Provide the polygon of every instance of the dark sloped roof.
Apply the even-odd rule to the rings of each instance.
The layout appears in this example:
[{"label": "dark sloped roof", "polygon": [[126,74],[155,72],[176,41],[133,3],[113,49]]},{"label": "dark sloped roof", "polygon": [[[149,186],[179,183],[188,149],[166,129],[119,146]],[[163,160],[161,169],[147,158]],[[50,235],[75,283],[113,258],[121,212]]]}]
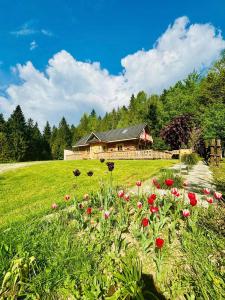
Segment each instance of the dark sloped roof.
[{"label": "dark sloped roof", "polygon": [[82,138],[76,143],[74,147],[82,146],[87,145],[91,142],[95,140],[98,141],[95,137],[99,138],[99,141],[108,142],[119,141],[132,139],[139,138],[140,135],[142,131],[146,126],[146,124],[140,124],[138,125],[137,125],[125,128],[115,129],[104,132],[94,132],[94,134],[93,138],[90,138],[91,134]]}]

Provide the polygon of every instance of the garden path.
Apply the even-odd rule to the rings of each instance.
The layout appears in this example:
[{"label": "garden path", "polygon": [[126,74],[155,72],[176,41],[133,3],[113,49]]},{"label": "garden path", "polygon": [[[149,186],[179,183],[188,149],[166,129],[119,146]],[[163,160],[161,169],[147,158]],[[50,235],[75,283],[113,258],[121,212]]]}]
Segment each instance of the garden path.
[{"label": "garden path", "polygon": [[[213,184],[213,178],[212,173],[207,165],[205,164],[201,161],[200,161],[195,165],[191,169],[187,174],[186,170],[186,166],[183,164],[177,164],[170,168],[177,171],[181,170],[181,173],[185,180],[187,180],[188,184],[187,190],[189,190],[198,194],[202,194],[202,189],[204,188],[208,188],[212,190],[216,189],[215,188]],[[142,183],[142,188],[141,186],[140,192],[144,194],[153,192],[152,191],[152,179],[154,178],[150,178]],[[132,193],[137,193],[137,187],[135,186],[128,190]]]},{"label": "garden path", "polygon": [[46,161],[38,161],[34,162],[30,162],[14,163],[8,163],[0,164],[0,173],[1,173],[12,170],[25,167],[30,165],[37,164],[45,162],[48,162]]}]

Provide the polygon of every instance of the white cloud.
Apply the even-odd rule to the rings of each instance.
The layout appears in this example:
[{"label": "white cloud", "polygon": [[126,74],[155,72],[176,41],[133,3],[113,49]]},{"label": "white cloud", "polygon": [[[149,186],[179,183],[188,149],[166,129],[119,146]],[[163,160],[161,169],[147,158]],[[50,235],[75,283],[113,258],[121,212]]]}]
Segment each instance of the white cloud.
[{"label": "white cloud", "polygon": [[214,60],[218,58],[221,52],[225,47],[225,42],[221,36],[211,24],[195,24],[188,26],[188,17],[183,17],[176,20],[174,24],[168,28],[158,40],[153,48],[149,50],[142,50],[124,57],[121,61],[123,68],[123,74],[115,76],[110,75],[108,71],[102,68],[98,62],[91,63],[78,61],[67,52],[63,50],[55,55],[50,59],[47,67],[44,73],[37,70],[30,61],[23,65],[18,64],[16,68],[21,81],[19,85],[10,85],[6,91],[8,97],[0,97],[0,106],[1,110],[8,114],[19,104],[21,105],[26,117],[31,117],[42,125],[48,120],[55,124],[63,115],[71,122],[77,122],[84,111],[89,111],[94,107],[100,112],[109,111],[114,107],[120,106],[124,104],[128,104],[131,94],[144,89],[147,93],[159,93],[165,88],[167,88],[178,80],[181,80],[194,70],[201,71],[210,66]]},{"label": "white cloud", "polygon": [[23,24],[18,30],[12,31],[10,33],[18,37],[23,36],[27,36],[31,35],[40,34],[50,37],[53,36],[53,33],[50,31],[46,29],[37,29],[33,26],[33,22],[32,20]]},{"label": "white cloud", "polygon": [[35,40],[33,40],[30,44],[30,49],[31,51],[37,48],[38,46]]}]

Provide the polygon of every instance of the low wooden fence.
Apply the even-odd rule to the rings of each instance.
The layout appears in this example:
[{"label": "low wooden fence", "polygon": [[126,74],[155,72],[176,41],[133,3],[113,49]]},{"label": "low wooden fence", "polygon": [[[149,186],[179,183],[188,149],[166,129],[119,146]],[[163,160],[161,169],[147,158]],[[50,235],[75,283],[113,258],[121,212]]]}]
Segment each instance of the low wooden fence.
[{"label": "low wooden fence", "polygon": [[91,159],[98,159],[103,158],[109,160],[127,160],[132,159],[136,160],[141,159],[145,160],[150,159],[171,159],[172,157],[172,153],[168,151],[163,152],[159,151],[149,150],[126,151],[119,151],[113,152],[115,151],[105,152],[95,153],[90,156],[90,152],[82,152],[65,150],[64,153],[64,160],[70,160]]}]

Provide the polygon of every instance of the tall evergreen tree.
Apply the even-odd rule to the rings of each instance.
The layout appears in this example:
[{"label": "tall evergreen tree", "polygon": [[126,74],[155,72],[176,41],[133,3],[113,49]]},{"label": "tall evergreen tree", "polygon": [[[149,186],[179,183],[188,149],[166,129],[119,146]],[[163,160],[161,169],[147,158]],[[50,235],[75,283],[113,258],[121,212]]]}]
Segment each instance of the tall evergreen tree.
[{"label": "tall evergreen tree", "polygon": [[26,157],[26,153],[28,145],[27,136],[27,129],[25,119],[22,111],[20,106],[18,105],[8,120],[7,125],[9,137],[10,145],[10,155],[14,161],[23,161]]}]

